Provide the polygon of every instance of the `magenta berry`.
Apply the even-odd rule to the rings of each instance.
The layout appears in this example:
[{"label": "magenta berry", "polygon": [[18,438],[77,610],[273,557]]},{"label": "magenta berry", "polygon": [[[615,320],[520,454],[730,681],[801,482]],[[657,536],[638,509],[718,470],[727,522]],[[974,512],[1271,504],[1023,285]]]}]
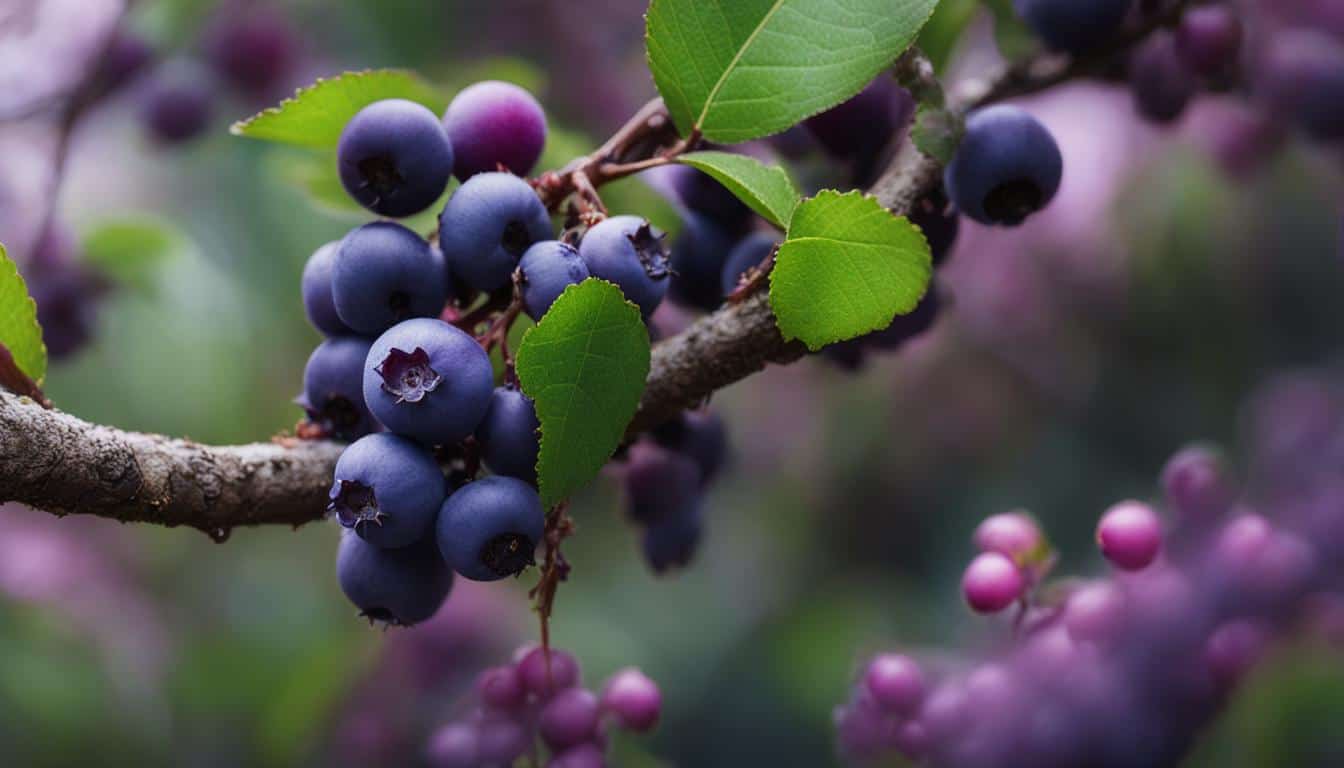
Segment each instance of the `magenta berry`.
[{"label": "magenta berry", "polygon": [[1268,642],[1269,631],[1261,624],[1247,620],[1234,620],[1219,626],[1208,639],[1204,649],[1204,660],[1216,682],[1221,686],[1228,687],[1236,684],[1259,659]]},{"label": "magenta berry", "polygon": [[1151,564],[1159,553],[1162,543],[1162,524],[1155,511],[1148,505],[1135,501],[1127,501],[1113,506],[1101,519],[1096,530],[1096,538],[1103,554],[1113,565],[1124,570],[1140,570]]},{"label": "magenta berry", "polygon": [[577,686],[556,693],[541,710],[538,724],[541,737],[553,750],[561,750],[592,740],[597,734],[600,712],[599,700],[591,691]]},{"label": "magenta berry", "polygon": [[963,575],[962,584],[963,595],[972,609],[980,613],[995,613],[1011,605],[1022,596],[1026,585],[1025,578],[1017,565],[1005,555],[995,552],[979,554],[970,564]]},{"label": "magenta berry", "polygon": [[1232,505],[1235,495],[1223,458],[1213,449],[1198,445],[1194,445],[1181,450],[1170,459],[1162,471],[1161,482],[1167,500],[1178,514],[1196,520],[1208,520],[1225,513]]},{"label": "magenta berry", "polygon": [[548,653],[545,649],[538,647],[530,650],[517,661],[518,673],[524,687],[529,694],[544,699],[548,698],[555,692],[567,689],[579,684],[581,676],[579,663],[572,654],[562,650],[551,648]]},{"label": "magenta berry", "polygon": [[977,528],[974,535],[975,546],[982,552],[998,552],[1020,563],[1037,551],[1042,547],[1044,539],[1038,525],[1028,513],[1018,511],[998,514],[986,518]]},{"label": "magenta berry", "polygon": [[1244,34],[1242,24],[1235,11],[1226,5],[1207,5],[1188,9],[1183,15],[1175,34],[1176,49],[1181,58],[1190,69],[1201,76],[1210,77],[1224,74],[1234,66],[1241,47]]},{"label": "magenta berry", "polygon": [[551,758],[546,764],[546,768],[605,768],[608,764],[601,747],[593,743],[583,743],[565,750]]},{"label": "magenta berry", "polygon": [[1122,626],[1124,615],[1124,598],[1122,592],[1111,582],[1100,581],[1083,585],[1068,596],[1064,611],[1064,624],[1072,640],[1077,643],[1086,642],[1099,643],[1109,641]]},{"label": "magenta berry", "polygon": [[876,703],[886,712],[904,717],[910,717],[917,713],[922,703],[925,692],[925,680],[919,665],[910,657],[899,654],[882,654],[872,660],[865,671],[863,682],[865,689]]},{"label": "magenta berry", "polygon": [[639,670],[632,667],[618,671],[607,682],[602,692],[601,703],[602,710],[614,716],[623,729],[639,732],[650,731],[658,723],[662,706],[662,696],[658,685]]},{"label": "magenta berry", "polygon": [[480,715],[476,723],[478,765],[512,765],[514,761],[526,753],[533,743],[532,736],[524,725],[512,716],[487,712]]},{"label": "magenta berry", "polygon": [[544,110],[534,97],[521,87],[501,81],[484,81],[465,88],[450,103],[443,117],[443,123],[455,154],[454,174],[463,181],[475,174],[500,170],[501,166],[515,175],[528,175],[540,156],[547,136],[547,125]]},{"label": "magenta berry", "polygon": [[427,763],[433,768],[476,768],[480,764],[478,754],[478,739],[476,730],[472,725],[465,723],[452,723],[441,728],[432,736],[426,752]]},{"label": "magenta berry", "polygon": [[517,668],[511,665],[486,668],[478,675],[476,683],[476,693],[483,704],[494,709],[509,711],[515,710],[525,704],[527,694]]}]

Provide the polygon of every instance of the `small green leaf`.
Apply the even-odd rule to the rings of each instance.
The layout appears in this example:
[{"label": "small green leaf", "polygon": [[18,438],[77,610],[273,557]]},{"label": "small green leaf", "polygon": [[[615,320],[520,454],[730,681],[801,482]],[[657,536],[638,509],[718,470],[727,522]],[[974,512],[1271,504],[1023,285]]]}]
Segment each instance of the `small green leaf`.
[{"label": "small green leaf", "polygon": [[333,78],[317,80],[313,85],[299,89],[293,97],[248,119],[234,123],[230,130],[235,135],[320,149],[335,149],[345,124],[361,109],[374,102],[386,99],[399,98],[418,102],[440,115],[446,107],[447,101],[441,93],[414,73],[402,70],[367,70],[359,72],[347,72]]},{"label": "small green leaf", "polygon": [[146,293],[152,293],[154,288],[155,271],[174,256],[181,254],[188,245],[186,237],[166,221],[147,217],[137,217],[102,222],[86,234],[83,240],[84,260],[103,274],[123,284]]},{"label": "small green leaf", "polygon": [[751,156],[717,151],[704,151],[683,155],[678,162],[698,169],[713,177],[753,210],[780,228],[787,228],[790,217],[800,198],[786,171],[782,167],[765,165]]},{"label": "small green leaf", "polygon": [[770,300],[779,327],[785,339],[800,339],[812,350],[887,327],[896,315],[912,311],[926,291],[932,273],[929,245],[917,227],[884,209],[876,199],[856,191],[844,194],[828,190],[800,203],[793,216],[785,242],[781,245],[771,277]]},{"label": "small green leaf", "polygon": [[[302,192],[311,206],[321,214],[344,220],[365,221],[370,216],[369,212],[350,197],[340,181],[334,152],[271,152],[268,159],[269,170],[279,178]],[[400,224],[416,231],[430,230],[437,225],[437,217],[458,184],[457,180],[450,178],[447,189],[438,201],[419,213],[398,220]]]},{"label": "small green leaf", "polygon": [[657,87],[683,136],[697,127],[707,139],[728,143],[742,142],[781,131],[854,95],[906,50],[930,16],[939,0],[653,0],[648,12],[646,33],[649,64]]},{"label": "small green leaf", "polygon": [[516,370],[524,392],[534,400],[541,425],[542,440],[537,468],[542,499],[547,508],[563,500],[595,477],[619,446],[638,405],[650,367],[650,341],[638,308],[626,300],[617,286],[593,277],[565,290],[539,323],[525,334],[516,358]]},{"label": "small green leaf", "polygon": [[916,118],[911,130],[911,140],[921,152],[945,165],[951,163],[964,132],[964,123],[959,116],[946,109],[922,104],[917,111]]},{"label": "small green leaf", "polygon": [[0,243],[0,342],[10,353],[20,371],[39,385],[45,375],[47,363],[47,351],[42,339],[42,333],[36,317],[36,304],[29,294],[25,282],[18,272],[16,264],[8,257],[4,246]]},{"label": "small green leaf", "polygon": [[1035,36],[1018,15],[1011,0],[984,0],[993,16],[993,29],[995,42],[1003,57],[1010,60],[1021,59],[1035,52],[1040,46]]}]

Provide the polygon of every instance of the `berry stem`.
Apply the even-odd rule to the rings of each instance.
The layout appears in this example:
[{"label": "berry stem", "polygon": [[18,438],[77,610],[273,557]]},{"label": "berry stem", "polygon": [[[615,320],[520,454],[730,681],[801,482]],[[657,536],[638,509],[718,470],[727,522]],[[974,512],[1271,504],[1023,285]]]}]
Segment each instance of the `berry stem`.
[{"label": "berry stem", "polygon": [[540,580],[529,592],[529,597],[534,598],[540,622],[541,645],[547,654],[548,677],[550,640],[549,624],[559,583],[567,577],[569,566],[560,550],[562,541],[574,532],[574,523],[567,513],[568,503],[563,502],[550,510],[547,515],[544,537],[545,551]]}]

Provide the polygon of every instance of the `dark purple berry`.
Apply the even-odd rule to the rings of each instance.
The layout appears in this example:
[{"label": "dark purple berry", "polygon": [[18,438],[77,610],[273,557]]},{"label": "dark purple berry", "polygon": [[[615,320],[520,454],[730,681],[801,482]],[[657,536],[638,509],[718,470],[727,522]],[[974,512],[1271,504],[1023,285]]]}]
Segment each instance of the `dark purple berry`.
[{"label": "dark purple berry", "polygon": [[749,227],[753,214],[750,208],[710,175],[690,166],[676,165],[668,169],[668,177],[672,190],[688,212],[706,219],[731,235],[738,235]]},{"label": "dark purple berry", "polygon": [[1136,109],[1147,120],[1160,124],[1170,123],[1179,118],[1198,91],[1198,83],[1193,72],[1178,54],[1172,33],[1160,31],[1149,38],[1134,55],[1129,66],[1130,85]]},{"label": "dark purple berry", "polygon": [[1226,5],[1206,5],[1186,10],[1176,31],[1175,43],[1177,52],[1186,65],[1196,74],[1206,77],[1220,76],[1234,68],[1243,41],[1243,26],[1235,11]]},{"label": "dark purple berry", "polygon": [[178,144],[198,137],[208,126],[213,115],[214,105],[210,85],[205,79],[185,69],[160,74],[151,84],[146,94],[143,109],[143,118],[151,137],[162,144],[169,145]]},{"label": "dark purple berry", "polygon": [[374,545],[347,531],[341,538],[337,558],[337,575],[342,590],[354,605],[369,619],[391,625],[410,626],[431,618],[445,600],[452,586],[453,575],[431,543],[423,541],[399,549],[385,549]]},{"label": "dark purple berry", "polygon": [[36,304],[37,318],[48,353],[54,361],[68,358],[86,345],[92,338],[96,327],[97,309],[106,288],[104,281],[77,262],[73,234],[56,222],[52,222],[22,271],[30,294]]},{"label": "dark purple berry", "polygon": [[683,510],[698,503],[703,479],[701,469],[691,457],[655,444],[641,442],[632,446],[629,452],[624,480],[627,513],[631,520],[648,525],[676,516]]},{"label": "dark purple berry", "polygon": [[493,712],[485,712],[480,715],[476,723],[478,764],[479,768],[486,766],[510,766],[533,746],[533,737],[529,728],[512,716]]},{"label": "dark purple berry", "polygon": [[481,672],[476,681],[476,694],[484,705],[496,710],[515,711],[526,703],[527,694],[517,668],[512,665],[487,668]]},{"label": "dark purple berry", "polygon": [[873,349],[884,350],[895,350],[910,340],[929,331],[936,322],[941,310],[941,301],[936,284],[930,284],[926,294],[911,312],[902,315],[897,314],[887,328],[872,333],[862,338],[862,342]]},{"label": "dark purple berry", "polygon": [[514,387],[498,387],[493,392],[488,410],[475,432],[485,464],[495,474],[513,477],[534,484],[536,480],[536,466],[540,443],[540,425],[532,400]]},{"label": "dark purple berry", "polygon": [[651,434],[657,443],[694,460],[701,474],[702,485],[711,482],[727,462],[729,450],[726,430],[723,421],[714,411],[702,409],[685,412],[654,429]]},{"label": "dark purple berry", "polygon": [[585,233],[578,249],[592,276],[614,283],[621,289],[626,298],[638,306],[645,318],[652,314],[667,292],[672,272],[666,248],[663,241],[665,235],[644,219],[629,215],[607,218]]},{"label": "dark purple berry", "polygon": [[553,303],[569,285],[578,284],[589,277],[588,267],[575,248],[561,241],[547,240],[532,245],[524,254],[519,264],[523,277],[523,295],[524,309],[531,318],[540,321]]},{"label": "dark purple berry", "polygon": [[379,547],[390,548],[403,547],[428,536],[445,495],[445,479],[434,457],[426,450],[413,442],[389,433],[375,433],[366,436],[348,446],[337,462],[328,509],[343,527],[351,529],[362,538]]},{"label": "dark purple berry", "polygon": [[559,692],[549,700],[540,712],[538,724],[541,737],[552,750],[560,751],[596,738],[600,712],[599,702],[595,694],[585,688],[573,687]]},{"label": "dark purple berry", "polygon": [[703,518],[699,502],[683,506],[672,514],[648,526],[643,535],[642,547],[646,560],[655,573],[661,575],[671,570],[688,566],[694,556],[703,533]]},{"label": "dark purple berry", "polygon": [[932,263],[935,268],[941,266],[950,254],[958,236],[960,227],[960,218],[957,211],[948,200],[944,189],[940,186],[937,190],[921,198],[915,202],[908,217],[909,221],[920,228],[930,247]]},{"label": "dark purple berry", "polygon": [[303,302],[308,319],[315,329],[329,336],[353,333],[351,329],[342,321],[336,311],[332,288],[332,280],[336,258],[340,245],[340,241],[333,241],[322,246],[315,251],[305,265],[302,275],[301,286]]},{"label": "dark purple berry", "polygon": [[1190,520],[1207,521],[1216,518],[1230,509],[1236,497],[1236,490],[1231,481],[1224,459],[1216,450],[1200,445],[1194,445],[1181,450],[1168,461],[1162,472],[1161,480],[1166,498],[1176,512]]},{"label": "dark purple berry", "polygon": [[420,318],[398,324],[379,337],[372,346],[363,372],[363,393],[369,409],[380,422],[394,432],[414,438],[427,445],[447,445],[457,443],[475,430],[485,415],[493,392],[493,371],[488,357],[475,339],[453,326],[435,318]]},{"label": "dark purple berry", "polygon": [[967,119],[965,135],[945,175],[945,185],[952,200],[965,215],[986,225],[1015,226],[1050,203],[1061,184],[1063,168],[1062,155],[1052,135],[1039,121],[1017,106],[998,105],[974,111]]},{"label": "dark purple berry", "polygon": [[153,49],[144,38],[123,26],[119,26],[114,32],[96,66],[92,87],[100,94],[109,94],[122,88],[150,66],[154,57]]},{"label": "dark purple berry", "polygon": [[668,288],[668,295],[671,300],[683,306],[711,312],[722,303],[724,294],[721,290],[721,275],[733,243],[733,235],[706,217],[695,213],[688,213],[684,220],[683,225],[672,246],[670,259],[673,275]]},{"label": "dark purple berry", "polygon": [[432,112],[420,104],[405,99],[387,99],[370,104],[359,111],[347,124],[341,134],[337,151],[338,168],[342,184],[351,197],[368,209],[385,216],[402,217],[417,213],[429,207],[443,194],[452,171],[454,153],[442,125]]},{"label": "dark purple berry", "polygon": [[546,764],[546,768],[604,768],[608,765],[602,748],[594,743],[583,743],[567,749],[551,758]]},{"label": "dark purple berry", "polygon": [[364,334],[377,334],[402,321],[412,318],[436,317],[446,304],[444,264],[436,258],[429,244],[414,232],[396,223],[381,221],[359,226],[343,238],[337,251],[332,276],[332,290],[335,309],[340,319],[354,331]]},{"label": "dark purple berry", "polygon": [[478,291],[489,292],[507,285],[521,258],[533,244],[552,239],[552,228],[548,213],[533,189],[522,179],[507,173],[492,172],[473,175],[453,194],[440,217],[440,246],[454,275]]},{"label": "dark purple berry", "polygon": [[540,157],[547,135],[547,124],[544,110],[534,97],[521,87],[501,81],[484,81],[465,88],[452,100],[444,115],[443,121],[456,155],[455,174],[462,180],[479,173],[497,171],[502,167],[515,175],[527,175]]},{"label": "dark purple berry", "polygon": [[731,249],[721,271],[719,288],[722,296],[728,296],[737,288],[745,274],[751,269],[764,263],[767,258],[779,243],[779,237],[761,232],[748,234]]},{"label": "dark purple berry", "polygon": [[227,8],[220,13],[207,33],[205,48],[209,61],[221,78],[247,95],[268,96],[284,85],[296,68],[300,46],[297,33],[282,14],[264,6],[253,4],[245,8]]},{"label": "dark purple berry", "polygon": [[1133,0],[1012,0],[1017,13],[1050,48],[1075,54],[1086,53],[1113,38],[1119,31]]},{"label": "dark purple berry", "polygon": [[885,152],[914,116],[916,105],[909,92],[901,88],[892,77],[884,73],[851,99],[808,119],[804,123],[829,154],[848,162],[853,171],[853,184],[860,186],[870,185],[881,168],[880,163]]},{"label": "dark purple berry", "polygon": [[444,558],[454,570],[466,578],[478,581],[491,581],[516,575],[535,562],[534,551],[543,538],[544,512],[536,489],[524,482],[511,477],[493,476],[472,482],[455,491],[442,506],[437,527],[437,539]]},{"label": "dark purple berry", "polygon": [[1259,67],[1258,91],[1271,107],[1284,113],[1287,118],[1311,137],[1326,141],[1344,138],[1344,43],[1316,29],[1294,29],[1277,34],[1271,41]]},{"label": "dark purple berry", "polygon": [[660,717],[662,706],[662,694],[657,684],[638,669],[630,667],[617,671],[605,684],[600,701],[602,710],[613,715],[623,729],[642,733],[654,729]]},{"label": "dark purple berry", "polygon": [[346,440],[354,440],[376,430],[378,426],[365,404],[362,387],[364,365],[371,345],[369,340],[358,337],[334,337],[321,343],[311,355],[304,370],[304,388],[301,405],[307,413],[309,420],[323,427],[327,434]]}]

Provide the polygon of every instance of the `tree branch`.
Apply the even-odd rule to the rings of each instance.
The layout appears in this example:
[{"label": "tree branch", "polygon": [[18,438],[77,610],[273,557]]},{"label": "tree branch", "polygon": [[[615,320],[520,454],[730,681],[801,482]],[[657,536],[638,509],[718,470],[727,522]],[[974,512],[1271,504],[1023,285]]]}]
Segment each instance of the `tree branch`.
[{"label": "tree branch", "polygon": [[[58,514],[91,514],[119,520],[199,528],[221,541],[236,526],[282,523],[296,526],[323,517],[334,465],[343,447],[333,442],[286,439],[241,446],[211,447],[161,436],[124,432],[43,408],[31,399],[0,391],[0,501],[15,501]],[[806,354],[802,344],[783,341],[764,290],[737,302],[728,304],[654,347],[650,373],[639,408],[626,434],[632,437],[708,399],[712,393],[762,370],[767,364],[790,364]],[[683,151],[690,142],[674,142],[660,101],[650,102],[598,151],[538,180],[538,193],[553,207],[575,191],[573,170],[582,170],[594,184],[643,167],[644,161]],[[1104,61],[1039,57],[1006,68],[986,82],[963,84],[962,109],[1045,89],[1070,78],[1104,70]],[[919,152],[909,140],[902,140],[890,163],[868,192],[896,214],[906,214],[941,182],[941,164]],[[1173,23],[1188,0],[1176,0],[1176,11],[1160,14],[1124,36],[1130,46],[1160,25]],[[918,77],[928,69],[920,66],[900,66],[897,77]],[[1105,52],[1111,62],[1124,53],[1123,46]]]}]

